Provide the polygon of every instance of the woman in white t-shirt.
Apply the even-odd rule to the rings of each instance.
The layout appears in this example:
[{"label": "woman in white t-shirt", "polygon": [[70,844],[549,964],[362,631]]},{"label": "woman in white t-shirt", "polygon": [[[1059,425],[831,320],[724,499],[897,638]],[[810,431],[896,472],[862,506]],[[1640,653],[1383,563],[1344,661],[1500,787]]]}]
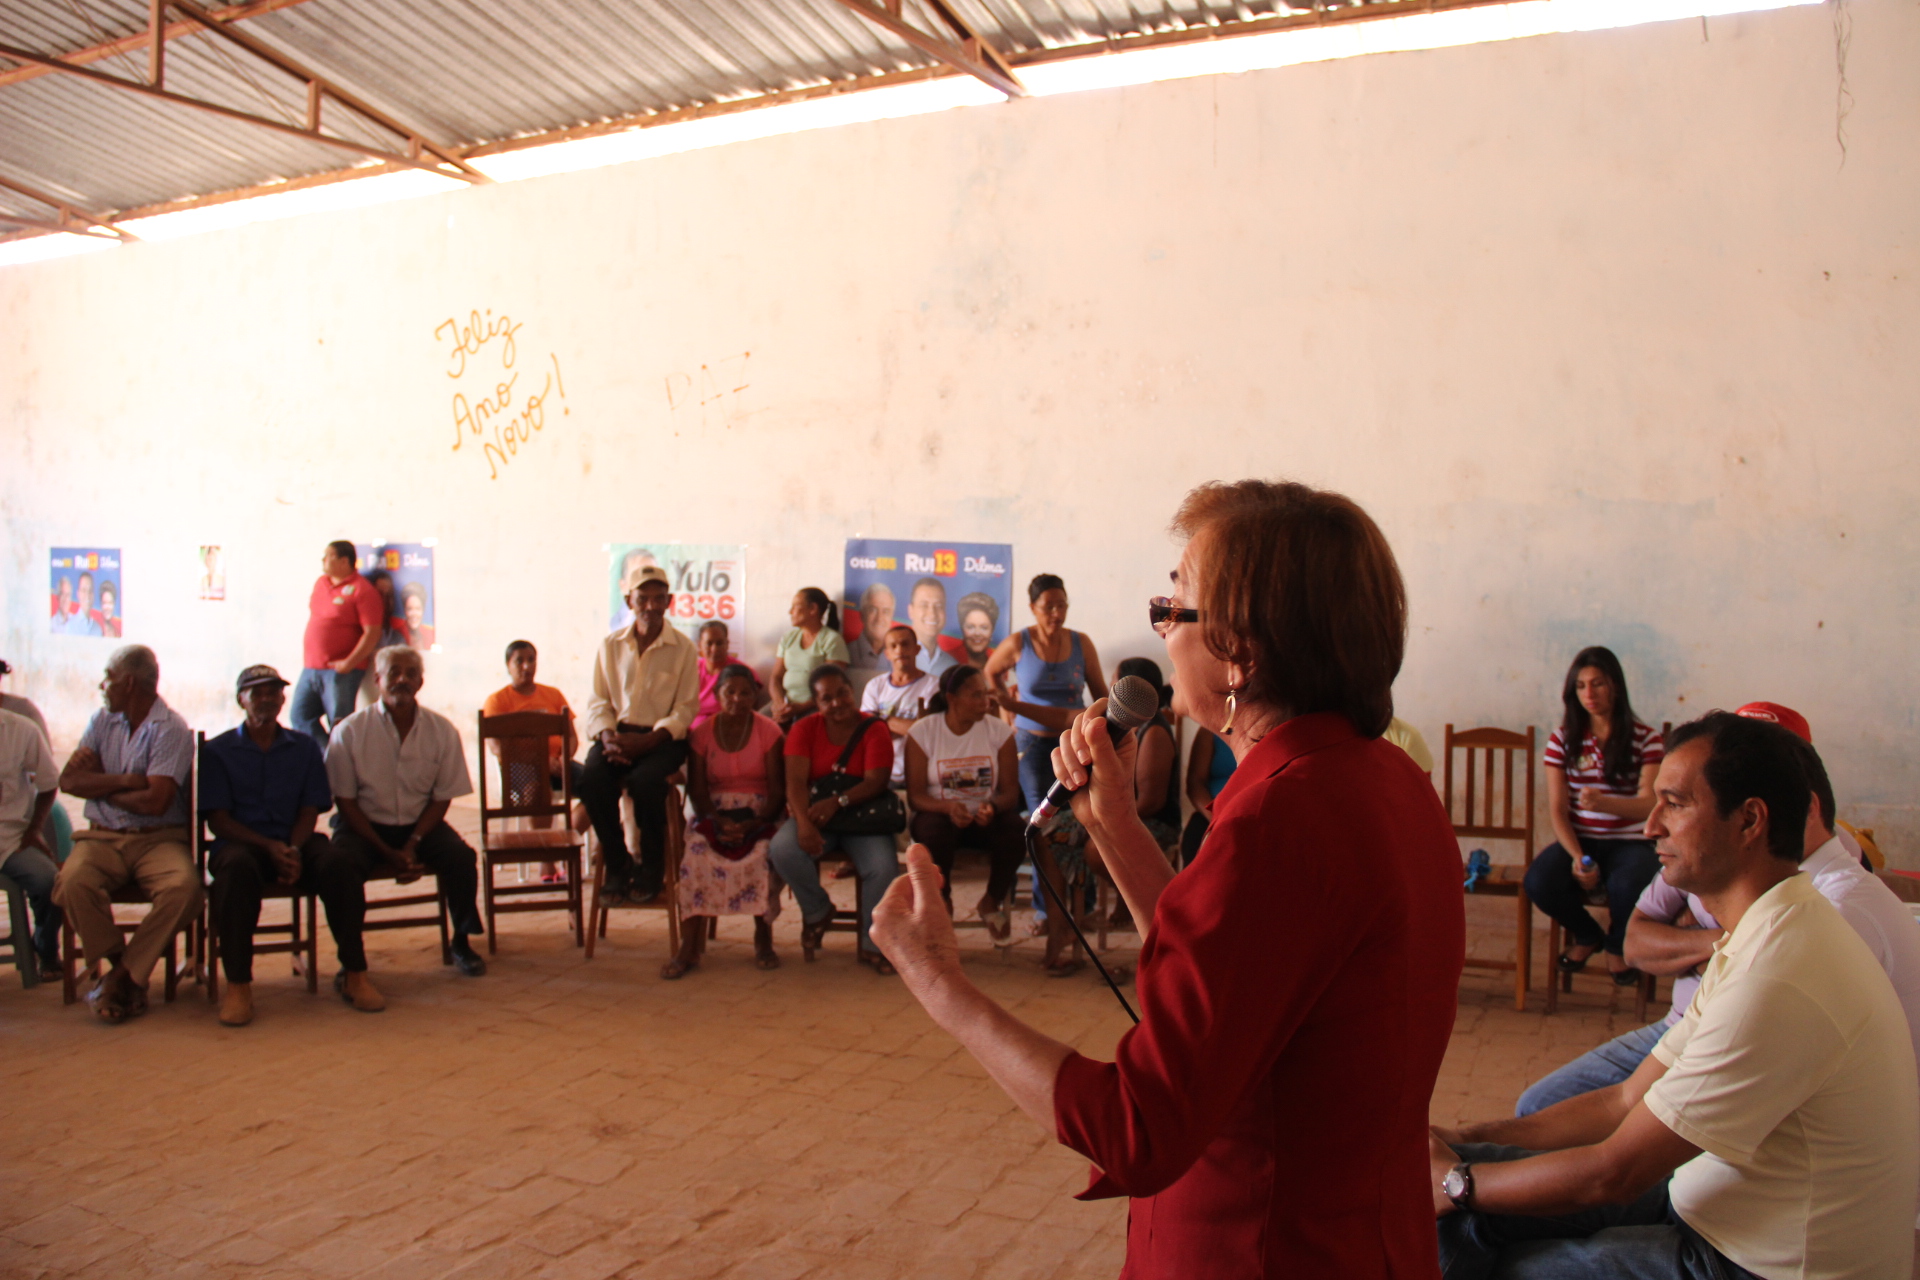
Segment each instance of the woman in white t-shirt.
[{"label": "woman in white t-shirt", "polygon": [[1024,852],[1018,760],[1012,728],[995,715],[990,685],[981,669],[959,664],[942,672],[938,690],[906,737],[906,776],[913,840],[926,846],[943,875],[943,893],[951,910],[951,870],[959,847],[983,849],[990,855],[988,885],[975,910],[996,943],[1006,941],[1010,933],[1009,905]]}]

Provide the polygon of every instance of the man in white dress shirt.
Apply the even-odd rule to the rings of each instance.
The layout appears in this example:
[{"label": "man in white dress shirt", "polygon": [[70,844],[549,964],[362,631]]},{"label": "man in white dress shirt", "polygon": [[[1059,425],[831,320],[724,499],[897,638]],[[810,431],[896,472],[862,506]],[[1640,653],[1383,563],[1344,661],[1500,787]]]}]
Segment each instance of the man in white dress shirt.
[{"label": "man in white dress shirt", "polygon": [[[467,938],[483,932],[476,904],[478,878],[476,853],[444,820],[451,801],[474,791],[457,729],[446,718],[417,704],[417,695],[425,680],[422,656],[409,646],[389,646],[377,652],[374,662],[382,690],[382,700],[349,716],[334,729],[326,751],[326,768],[338,811],[334,820],[334,865],[352,868],[362,882],[377,874],[389,874],[405,884],[429,872],[435,876],[451,917],[453,963],[467,976],[481,976],[487,967]],[[335,919],[330,903],[329,919],[343,966],[335,990],[357,1006],[354,974],[364,975],[367,967],[362,939],[363,901],[359,919]]]}]

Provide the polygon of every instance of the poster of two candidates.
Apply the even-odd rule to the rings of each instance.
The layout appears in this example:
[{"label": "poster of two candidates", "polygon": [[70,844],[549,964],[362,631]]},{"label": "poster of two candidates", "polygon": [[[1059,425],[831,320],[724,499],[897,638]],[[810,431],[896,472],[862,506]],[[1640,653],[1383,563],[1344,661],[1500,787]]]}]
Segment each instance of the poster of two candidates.
[{"label": "poster of two candidates", "polygon": [[913,627],[920,644],[919,668],[933,673],[960,662],[981,666],[1012,626],[1012,547],[1008,544],[861,539],[847,540],[841,623],[855,666],[885,670],[889,665],[884,653],[885,632],[898,622]]},{"label": "poster of two candidates", "polygon": [[50,630],[51,634],[112,638],[121,637],[123,612],[121,552],[119,548],[77,547],[54,547],[50,549]]},{"label": "poster of two candidates", "polygon": [[665,571],[673,597],[668,620],[697,644],[699,627],[713,620],[727,623],[737,652],[742,634],[745,597],[745,547],[737,544],[620,543],[609,546],[610,631],[631,625],[633,616],[624,599],[642,567],[656,566]]},{"label": "poster of two candidates", "polygon": [[414,542],[388,542],[357,544],[357,569],[383,597],[386,614],[381,645],[406,644],[423,652],[438,651],[436,618],[437,610],[434,569],[437,539]]}]

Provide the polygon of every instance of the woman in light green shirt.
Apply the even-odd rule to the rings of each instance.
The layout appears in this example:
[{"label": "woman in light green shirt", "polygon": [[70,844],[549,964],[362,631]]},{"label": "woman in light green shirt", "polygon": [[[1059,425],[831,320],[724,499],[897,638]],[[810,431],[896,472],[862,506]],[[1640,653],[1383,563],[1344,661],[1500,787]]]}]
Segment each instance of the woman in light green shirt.
[{"label": "woman in light green shirt", "polygon": [[837,607],[822,589],[809,586],[797,592],[788,612],[792,627],[780,642],[769,683],[771,697],[768,713],[784,729],[815,709],[809,678],[815,668],[828,662],[844,666],[850,661],[850,652],[839,628]]}]

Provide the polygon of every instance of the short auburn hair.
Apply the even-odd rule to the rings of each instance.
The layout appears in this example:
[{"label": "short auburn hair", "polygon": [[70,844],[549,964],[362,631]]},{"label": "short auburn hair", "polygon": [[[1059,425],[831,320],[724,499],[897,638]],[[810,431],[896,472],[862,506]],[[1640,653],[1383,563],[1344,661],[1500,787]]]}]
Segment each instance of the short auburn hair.
[{"label": "short auburn hair", "polygon": [[1391,549],[1375,522],[1349,497],[1298,483],[1250,480],[1204,484],[1187,494],[1171,525],[1198,548],[1191,588],[1208,650],[1249,670],[1241,695],[1297,715],[1326,711],[1343,712],[1363,736],[1379,736],[1393,716],[1392,687],[1404,657],[1407,611],[1404,584]]}]

